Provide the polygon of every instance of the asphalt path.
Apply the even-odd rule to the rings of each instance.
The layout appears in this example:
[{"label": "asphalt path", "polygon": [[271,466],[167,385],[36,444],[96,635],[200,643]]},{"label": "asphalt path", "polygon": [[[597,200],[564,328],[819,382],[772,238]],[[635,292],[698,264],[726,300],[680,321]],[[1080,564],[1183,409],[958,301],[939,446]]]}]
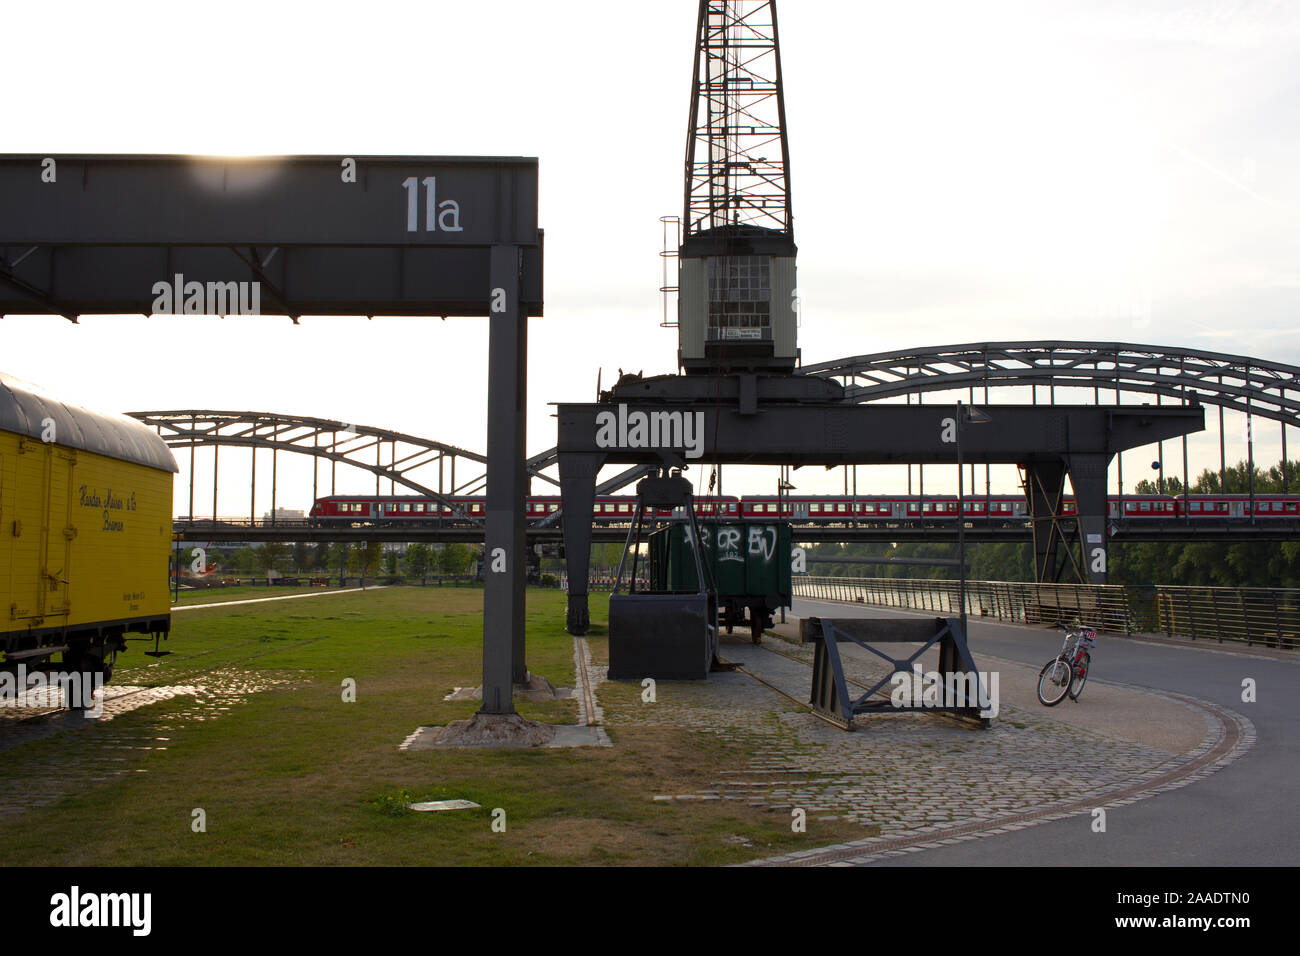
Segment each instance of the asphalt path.
[{"label": "asphalt path", "polygon": [[[1245,716],[1254,724],[1257,737],[1254,747],[1226,767],[1184,787],[1107,810],[1106,833],[1093,833],[1090,813],[985,838],[894,857],[875,865],[928,866],[1016,865],[1187,866],[1294,865],[1300,862],[1300,744],[1300,663],[1232,652],[1229,645],[1202,647],[1174,646],[1100,633],[1089,679],[1180,693],[1214,703]],[[984,671],[981,654],[1039,666],[1059,652],[1062,631],[971,619],[969,640],[976,667]],[[846,617],[878,616],[931,617],[936,615],[873,606],[795,599],[792,611],[799,616]],[[1256,702],[1242,702],[1242,681],[1254,679]]]}]

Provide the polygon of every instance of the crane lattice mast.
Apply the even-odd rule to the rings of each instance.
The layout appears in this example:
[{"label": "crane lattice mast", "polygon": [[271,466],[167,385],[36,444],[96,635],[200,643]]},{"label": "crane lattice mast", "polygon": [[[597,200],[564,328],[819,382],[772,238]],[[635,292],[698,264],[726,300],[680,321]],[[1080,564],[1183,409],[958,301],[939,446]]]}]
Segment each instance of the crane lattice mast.
[{"label": "crane lattice mast", "polygon": [[679,363],[687,372],[788,371],[798,363],[795,259],[784,107],[775,0],[700,0],[686,156],[683,237],[679,251],[678,302]]}]

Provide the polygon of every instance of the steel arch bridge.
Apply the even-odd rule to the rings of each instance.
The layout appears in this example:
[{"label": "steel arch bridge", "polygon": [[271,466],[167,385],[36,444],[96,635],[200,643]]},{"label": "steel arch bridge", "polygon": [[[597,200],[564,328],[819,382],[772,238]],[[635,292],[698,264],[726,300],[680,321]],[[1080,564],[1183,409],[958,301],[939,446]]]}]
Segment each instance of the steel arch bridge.
[{"label": "steel arch bridge", "polygon": [[[129,412],[130,416],[154,428],[174,452],[190,449],[190,516],[194,515],[194,454],[197,447],[214,447],[213,509],[216,517],[217,474],[220,446],[272,451],[272,515],[275,511],[276,463],[280,452],[302,454],[330,462],[330,494],[334,491],[337,464],[341,464],[375,474],[377,495],[382,480],[445,503],[461,518],[482,524],[482,518],[472,518],[450,500],[454,496],[480,494],[486,484],[486,456],[459,447],[395,431],[333,420],[251,411],[177,410]],[[555,484],[556,480],[543,473],[545,453],[526,462],[527,475]],[[313,501],[318,496],[317,469],[313,469]],[[251,494],[255,494],[257,466],[253,465]]]},{"label": "steel arch bridge", "polygon": [[[973,404],[979,395],[988,404],[991,388],[1030,387],[1037,405],[1040,388],[1047,388],[1049,403],[1054,404],[1056,388],[1093,389],[1095,405],[1111,394],[1119,405],[1122,393],[1155,395],[1158,405],[1165,396],[1181,404],[1194,403],[1218,407],[1220,478],[1225,473],[1224,413],[1229,410],[1247,416],[1245,435],[1250,478],[1253,485],[1255,417],[1279,422],[1283,479],[1288,482],[1287,426],[1300,426],[1300,367],[1236,354],[1184,348],[1125,343],[1064,340],[976,343],[867,354],[803,366],[798,373],[836,380],[845,387],[845,401],[866,402],[916,395],[919,402],[922,393],[966,390]],[[1162,482],[1164,474],[1163,442],[1159,462]]]},{"label": "steel arch bridge", "polygon": [[[446,504],[457,518],[473,524],[484,525],[484,518],[469,515],[450,498],[483,494],[486,487],[486,456],[466,449],[396,431],[326,419],[265,412],[210,410],[133,411],[126,414],[154,428],[175,453],[190,452],[189,516],[195,517],[194,486],[196,449],[213,447],[213,519],[217,519],[219,448],[223,446],[272,451],[272,516],[275,512],[277,459],[280,452],[307,455],[330,463],[329,493],[334,494],[337,464],[359,469],[375,475],[377,496],[383,480]],[[557,465],[556,448],[550,448],[525,460],[526,475],[557,487],[559,481],[544,471]],[[601,485],[601,494],[611,493],[646,474],[646,467],[630,468]],[[318,470],[313,468],[312,501],[319,497]],[[250,498],[256,495],[256,462],[251,469]],[[543,523],[551,525],[557,515]]]},{"label": "steel arch bridge", "polygon": [[1060,340],[1002,342],[930,347],[899,352],[875,353],[802,366],[798,373],[837,380],[845,386],[845,401],[864,402],[925,392],[1013,386],[1080,387],[1113,392],[1137,392],[1171,397],[1181,402],[1199,402],[1279,421],[1288,425],[1300,425],[1300,397],[1287,394],[1300,392],[1300,367],[1232,354],[1135,344]]}]

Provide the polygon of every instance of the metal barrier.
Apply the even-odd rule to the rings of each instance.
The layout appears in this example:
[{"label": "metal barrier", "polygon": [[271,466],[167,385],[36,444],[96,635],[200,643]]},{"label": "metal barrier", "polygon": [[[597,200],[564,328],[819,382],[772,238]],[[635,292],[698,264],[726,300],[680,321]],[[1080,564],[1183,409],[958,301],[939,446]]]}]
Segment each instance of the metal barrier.
[{"label": "metal barrier", "polygon": [[[967,613],[1017,623],[1051,625],[1072,623],[1076,620],[1110,632],[1162,634],[1166,636],[1292,649],[1300,646],[1300,589],[1048,584],[986,581],[966,581]],[[795,575],[794,592],[797,597],[904,608],[953,615],[959,614],[957,580],[827,577]]]}]

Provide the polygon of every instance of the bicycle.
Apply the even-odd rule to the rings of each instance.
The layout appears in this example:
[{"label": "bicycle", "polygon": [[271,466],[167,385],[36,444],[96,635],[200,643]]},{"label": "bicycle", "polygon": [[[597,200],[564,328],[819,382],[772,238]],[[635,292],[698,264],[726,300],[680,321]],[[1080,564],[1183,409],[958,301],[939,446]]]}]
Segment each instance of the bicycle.
[{"label": "bicycle", "polygon": [[1059,655],[1045,665],[1040,672],[1037,692],[1040,703],[1046,706],[1055,706],[1068,696],[1077,702],[1084,689],[1090,668],[1090,649],[1095,648],[1097,632],[1091,628],[1080,626],[1075,630],[1065,627],[1066,633]]}]

